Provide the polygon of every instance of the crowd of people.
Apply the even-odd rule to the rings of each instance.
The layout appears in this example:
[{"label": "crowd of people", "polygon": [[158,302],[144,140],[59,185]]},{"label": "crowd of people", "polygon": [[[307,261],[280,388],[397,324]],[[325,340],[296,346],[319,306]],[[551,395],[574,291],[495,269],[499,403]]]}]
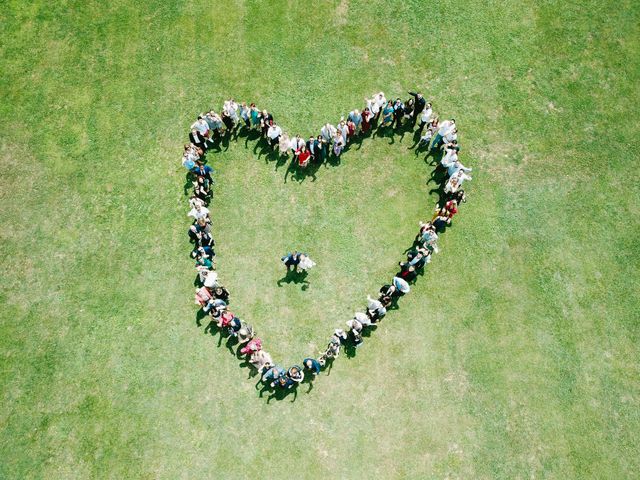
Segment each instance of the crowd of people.
[{"label": "crowd of people", "polygon": [[[187,233],[192,246],[191,256],[195,263],[198,284],[194,302],[200,306],[202,315],[210,316],[210,327],[236,340],[238,352],[259,375],[264,389],[278,391],[293,389],[306,378],[310,381],[322,372],[340,353],[345,346],[357,347],[363,343],[363,333],[383,320],[389,309],[396,306],[398,299],[410,292],[411,285],[438,251],[438,237],[451,223],[460,205],[467,200],[462,186],[465,180],[471,180],[470,171],[459,159],[458,131],[455,119],[440,120],[422,94],[410,91],[408,99],[387,99],[382,91],[366,99],[362,109],[353,109],[335,125],[325,123],[317,136],[312,135],[306,142],[300,135],[289,135],[276,123],[272,114],[256,107],[255,103],[238,103],[232,99],[225,101],[220,114],[213,110],[200,114],[191,127],[189,142],[184,147],[182,164],[188,171],[194,189],[189,201],[189,216],[192,222]],[[211,199],[214,170],[207,164],[206,153],[226,136],[243,131],[258,130],[262,142],[282,156],[292,155],[295,166],[304,169],[312,162],[322,163],[331,156],[340,156],[346,147],[355,137],[368,135],[381,129],[412,130],[419,145],[432,155],[443,174],[441,201],[436,206],[430,219],[419,223],[419,229],[405,260],[399,262],[399,270],[389,283],[382,286],[375,296],[368,296],[366,303],[343,327],[335,329],[326,347],[315,356],[304,358],[301,363],[285,368],[275,362],[250,324],[240,319],[230,308],[230,292],[221,284],[216,268],[215,248],[209,204]],[[281,258],[287,269],[306,270],[316,264],[307,255],[296,251]]]}]

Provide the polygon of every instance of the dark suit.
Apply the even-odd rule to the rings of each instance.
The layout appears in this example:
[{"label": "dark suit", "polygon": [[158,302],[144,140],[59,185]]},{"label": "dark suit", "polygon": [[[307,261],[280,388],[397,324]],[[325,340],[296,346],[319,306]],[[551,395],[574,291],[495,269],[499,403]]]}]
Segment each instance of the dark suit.
[{"label": "dark suit", "polygon": [[189,135],[190,142],[197,146],[197,147],[202,149],[203,151],[206,150],[206,140],[200,133],[196,131],[195,134],[192,131]]},{"label": "dark suit", "polygon": [[415,98],[414,108],[412,120],[412,123],[414,126],[417,119],[417,116],[423,111],[425,106],[426,106],[426,99],[422,96],[419,98],[417,93],[413,92],[407,92]]}]

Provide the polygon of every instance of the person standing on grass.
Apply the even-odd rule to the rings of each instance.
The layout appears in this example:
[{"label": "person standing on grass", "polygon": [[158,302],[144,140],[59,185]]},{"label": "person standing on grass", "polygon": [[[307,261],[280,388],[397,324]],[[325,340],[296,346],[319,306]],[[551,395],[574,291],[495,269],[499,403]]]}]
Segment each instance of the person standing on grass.
[{"label": "person standing on grass", "polygon": [[272,121],[267,131],[267,136],[268,142],[271,148],[275,150],[279,144],[279,140],[282,133],[282,129],[276,124]]},{"label": "person standing on grass", "polygon": [[259,128],[260,125],[261,113],[255,104],[256,103],[251,103],[250,105],[250,109],[249,113],[251,128]]},{"label": "person standing on grass", "polygon": [[316,141],[316,161],[319,163],[323,163],[327,156],[328,148],[321,135],[318,135]]},{"label": "person standing on grass", "polygon": [[337,127],[337,129],[341,136],[345,145],[348,143],[348,137],[349,131],[345,121],[342,117]]},{"label": "person standing on grass", "polygon": [[458,170],[455,174],[450,177],[446,184],[444,188],[444,192],[448,194],[451,193],[456,193],[460,189],[462,185],[465,180],[472,180],[472,177],[468,175],[462,170]]},{"label": "person standing on grass", "polygon": [[308,166],[310,160],[311,154],[304,143],[301,146],[295,153],[296,156],[298,161],[298,165],[302,168],[304,168]]},{"label": "person standing on grass", "polygon": [[201,160],[198,160],[192,171],[196,176],[196,177],[200,176],[205,178],[206,182],[205,188],[207,188],[213,183],[213,179],[211,175],[214,171],[212,167],[204,164]]},{"label": "person standing on grass", "polygon": [[245,102],[242,102],[242,103],[239,108],[239,115],[245,123],[245,128],[249,129],[251,126],[250,108],[247,106]]},{"label": "person standing on grass", "polygon": [[188,216],[193,217],[196,221],[201,219],[208,220],[209,220],[209,210],[205,207],[200,204],[198,204],[194,206],[194,207],[188,214]]},{"label": "person standing on grass", "polygon": [[312,134],[306,144],[306,148],[308,152],[309,152],[311,157],[310,159],[312,163],[320,162],[318,147],[318,140],[316,140]]},{"label": "person standing on grass", "polygon": [[312,373],[314,377],[318,375],[321,371],[321,366],[319,362],[315,359],[311,358],[305,358],[303,361],[303,365],[305,369]]},{"label": "person standing on grass", "polygon": [[291,144],[291,140],[286,132],[285,132],[280,135],[278,147],[279,153],[282,156],[288,157]]},{"label": "person standing on grass", "polygon": [[387,104],[388,103],[386,98],[384,92],[380,92],[374,96],[373,101],[375,104],[378,112],[374,112],[375,116],[373,121],[377,122],[379,118],[382,111]]},{"label": "person standing on grass", "polygon": [[404,105],[400,98],[397,98],[393,106],[393,122],[395,125],[394,129],[400,129],[404,115]]},{"label": "person standing on grass", "polygon": [[418,115],[422,113],[426,105],[426,101],[422,94],[418,92],[407,92],[414,97],[414,108],[412,118],[412,126],[415,126],[417,119]]},{"label": "person standing on grass", "polygon": [[435,136],[431,149],[433,151],[437,150],[442,144],[444,141],[444,137],[449,134],[456,128],[455,119],[445,120],[439,124],[439,128],[437,133]]},{"label": "person standing on grass", "polygon": [[295,366],[290,367],[287,373],[287,376],[293,381],[297,384],[299,384],[303,381],[304,377],[303,369],[299,366],[297,365],[293,365]]},{"label": "person standing on grass", "polygon": [[421,135],[423,130],[426,124],[430,122],[432,113],[433,113],[431,103],[426,103],[426,104],[420,113],[420,118],[419,131]]},{"label": "person standing on grass", "polygon": [[266,137],[269,127],[273,121],[274,120],[272,115],[265,110],[263,110],[260,116],[260,125],[261,133],[262,137]]},{"label": "person standing on grass", "polygon": [[348,118],[354,124],[355,128],[355,132],[356,134],[360,132],[362,124],[362,115],[359,110],[355,109],[349,113]]},{"label": "person standing on grass", "polygon": [[367,134],[369,131],[371,127],[371,123],[373,119],[374,115],[371,111],[369,107],[366,107],[363,112],[362,115],[362,121],[361,130],[363,134]]},{"label": "person standing on grass", "polygon": [[393,117],[394,111],[393,102],[389,100],[386,105],[382,111],[382,122],[379,126],[383,128],[386,127],[391,126],[393,122]]},{"label": "person standing on grass", "polygon": [[291,269],[291,267],[297,268],[297,267],[300,262],[300,258],[301,254],[296,251],[292,252],[294,253],[288,253],[280,259],[282,260],[282,261],[286,267],[288,273]]},{"label": "person standing on grass", "polygon": [[306,144],[305,143],[303,139],[301,138],[300,134],[298,134],[290,140],[290,148],[292,151],[294,155],[294,159],[297,160],[301,150],[301,147]]},{"label": "person standing on grass", "polygon": [[189,136],[190,143],[194,145],[199,149],[206,152],[207,147],[206,143],[207,139],[201,135],[197,129],[193,128],[190,133]]},{"label": "person standing on grass", "polygon": [[333,153],[336,158],[340,157],[345,145],[345,141],[341,133],[336,131],[333,138]]}]

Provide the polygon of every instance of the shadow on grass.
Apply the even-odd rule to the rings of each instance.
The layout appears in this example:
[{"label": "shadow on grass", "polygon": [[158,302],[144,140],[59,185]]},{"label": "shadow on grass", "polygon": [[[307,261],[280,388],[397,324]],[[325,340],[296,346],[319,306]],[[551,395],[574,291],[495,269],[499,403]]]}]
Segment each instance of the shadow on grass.
[{"label": "shadow on grass", "polygon": [[284,283],[285,284],[302,284],[301,288],[303,291],[308,289],[310,284],[308,280],[306,280],[308,273],[307,271],[297,272],[294,268],[286,272],[285,276],[278,280],[277,283],[278,287],[282,287]]}]

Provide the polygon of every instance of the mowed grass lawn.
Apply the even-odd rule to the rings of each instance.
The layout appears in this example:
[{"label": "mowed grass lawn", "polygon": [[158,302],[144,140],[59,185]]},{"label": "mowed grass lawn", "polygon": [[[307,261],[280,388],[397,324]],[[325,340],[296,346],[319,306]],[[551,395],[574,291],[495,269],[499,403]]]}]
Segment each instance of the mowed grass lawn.
[{"label": "mowed grass lawn", "polygon": [[[38,2],[6,1],[0,11],[0,246],[1,250],[0,401],[0,479],[127,478],[503,478],[638,478],[640,442],[638,133],[640,9],[637,2],[509,2],[335,1],[325,2],[191,1]],[[180,151],[194,116],[231,96],[269,108],[288,132],[306,135],[362,104],[363,97],[381,89],[393,97],[415,88],[422,90],[440,115],[458,119],[463,162],[474,168],[468,202],[440,243],[442,249],[411,292],[351,358],[340,357],[329,374],[280,402],[258,397],[255,382],[218,340],[196,326]],[[421,219],[427,218],[435,201],[426,182],[432,167],[413,154],[410,134],[400,140],[376,139],[346,153],[341,165],[320,168],[316,181],[295,182],[241,141],[209,159],[218,173],[213,208],[221,278],[231,291],[234,312],[255,326],[270,353],[289,365],[316,351],[395,270]],[[278,256],[300,245],[318,262],[306,290],[295,284],[276,285],[283,272]]]}]

